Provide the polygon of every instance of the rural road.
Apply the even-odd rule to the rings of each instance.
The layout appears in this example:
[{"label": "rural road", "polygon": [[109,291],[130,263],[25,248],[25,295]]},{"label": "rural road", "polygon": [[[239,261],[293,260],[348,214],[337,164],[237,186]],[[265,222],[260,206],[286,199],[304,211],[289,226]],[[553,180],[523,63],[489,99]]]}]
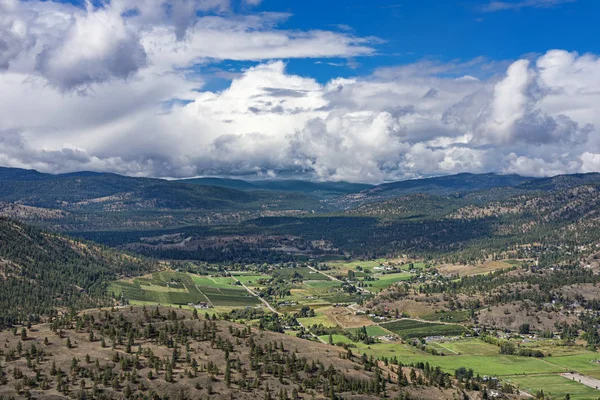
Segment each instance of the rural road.
[{"label": "rural road", "polygon": [[600,388],[600,380],[595,378],[579,374],[580,373],[562,373],[561,376],[567,379],[578,382],[584,385],[597,390]]},{"label": "rural road", "polygon": [[[232,278],[238,282],[252,295],[256,297],[271,311],[279,315],[284,315],[278,311],[274,308],[264,299],[256,294],[253,290],[248,287],[231,273],[230,271],[226,271]],[[301,322],[296,319],[297,323],[307,332],[312,336],[322,343],[327,344],[326,342],[319,337],[308,330]]]},{"label": "rural road", "polygon": [[279,315],[283,315],[279,312],[269,304],[266,300],[261,297],[237,278],[229,271],[226,272],[231,276],[231,277],[242,285],[247,291],[249,293],[253,296],[257,297],[269,310]]}]

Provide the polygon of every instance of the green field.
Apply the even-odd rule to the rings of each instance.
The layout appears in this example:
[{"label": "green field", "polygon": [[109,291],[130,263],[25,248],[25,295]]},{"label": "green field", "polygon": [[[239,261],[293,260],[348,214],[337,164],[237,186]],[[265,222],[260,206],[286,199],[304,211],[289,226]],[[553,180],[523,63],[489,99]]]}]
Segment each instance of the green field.
[{"label": "green field", "polygon": [[[332,339],[334,344],[349,344],[354,343],[349,338],[343,335],[332,335]],[[323,335],[318,337],[326,343],[329,343],[329,335]]]},{"label": "green field", "polygon": [[563,399],[567,393],[572,400],[586,400],[600,398],[600,391],[586,386],[577,382],[568,379],[556,374],[547,374],[545,375],[511,376],[504,379],[507,381],[532,394],[535,394],[542,389],[546,396],[550,395],[554,398],[559,399]]},{"label": "green field", "polygon": [[235,306],[239,307],[260,305],[260,300],[250,294],[231,277],[217,277],[201,276],[170,271],[162,271],[146,277],[133,279],[133,281],[121,281],[113,282],[109,287],[108,292],[113,293],[117,296],[123,296],[131,302],[142,304],[185,305],[192,303],[208,302],[216,306]]},{"label": "green field", "polygon": [[246,285],[250,287],[258,287],[262,286],[257,282],[263,279],[269,279],[270,277],[269,275],[253,274],[245,274],[236,272],[232,272],[233,276]]},{"label": "green field", "polygon": [[366,283],[371,287],[379,289],[384,289],[398,282],[410,280],[414,275],[410,273],[406,272],[402,272],[400,273],[393,273],[389,274],[373,275],[373,277],[377,279],[374,281],[367,281]]},{"label": "green field", "polygon": [[411,320],[399,320],[387,323],[381,325],[382,327],[395,333],[404,338],[415,338],[431,336],[458,336],[467,332],[467,329],[460,325],[430,323]]},{"label": "green field", "polygon": [[428,343],[428,345],[440,353],[442,353],[447,356],[474,355],[495,356],[499,354],[498,347],[484,342],[477,339],[459,339],[461,340],[449,341],[433,341]]},{"label": "green field", "polygon": [[[382,336],[390,334],[391,332],[377,325],[372,325],[370,326],[366,326],[366,330],[368,335],[371,336]],[[363,329],[361,328],[348,328],[347,330],[351,332],[355,332],[359,329]]]},{"label": "green field", "polygon": [[448,340],[437,342],[429,342],[428,346],[445,355],[433,355],[408,344],[392,343],[379,343],[368,345],[361,343],[356,343],[356,353],[365,353],[374,357],[397,357],[402,363],[407,364],[421,362],[428,362],[433,366],[438,366],[448,373],[453,374],[455,370],[461,367],[472,368],[476,374],[499,377],[501,379],[517,385],[522,389],[534,395],[543,388],[545,395],[552,394],[555,399],[563,399],[568,392],[572,399],[591,399],[600,398],[600,391],[585,386],[579,383],[563,378],[558,374],[569,371],[576,371],[584,375],[600,378],[600,364],[595,362],[596,358],[600,358],[600,354],[579,348],[571,348],[574,354],[566,356],[539,358],[499,355],[498,347],[473,338],[466,339]]},{"label": "green field", "polygon": [[273,272],[273,276],[279,276],[285,279],[290,279],[296,274],[300,275],[303,280],[330,280],[328,277],[320,273],[316,272],[311,269],[307,267],[297,267],[295,268],[286,268],[278,269]]}]

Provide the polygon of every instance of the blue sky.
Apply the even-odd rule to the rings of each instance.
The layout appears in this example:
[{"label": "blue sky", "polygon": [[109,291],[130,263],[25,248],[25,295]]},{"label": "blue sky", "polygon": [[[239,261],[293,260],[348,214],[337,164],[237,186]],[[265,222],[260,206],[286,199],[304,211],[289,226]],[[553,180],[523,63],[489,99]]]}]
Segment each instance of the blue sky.
[{"label": "blue sky", "polygon": [[464,172],[492,172],[539,176],[600,171],[600,29],[596,20],[600,13],[599,0],[343,0],[112,0],[88,6],[83,1],[0,0],[0,165],[38,169],[44,172],[107,171],[129,175],[179,178],[197,176],[220,176],[250,178],[294,176],[305,179],[362,182],[379,182]]},{"label": "blue sky", "polygon": [[[584,0],[544,6],[544,2],[516,9],[506,9],[493,12],[481,10],[490,2],[466,0],[420,0],[416,1],[378,0],[373,1],[355,0],[316,0],[290,1],[264,0],[260,6],[261,10],[289,12],[293,15],[284,26],[293,29],[335,29],[335,24],[346,25],[357,36],[376,36],[385,42],[376,46],[378,55],[371,57],[360,57],[355,61],[360,65],[355,71],[349,68],[314,66],[310,62],[294,61],[289,66],[294,71],[325,79],[339,75],[362,75],[382,66],[390,66],[428,58],[446,62],[456,59],[466,61],[481,56],[494,60],[513,60],[530,53],[542,53],[555,48],[565,49],[570,51],[600,53],[600,25],[597,20],[600,15],[600,2],[595,0]],[[527,3],[522,1],[507,1],[514,4]]]}]

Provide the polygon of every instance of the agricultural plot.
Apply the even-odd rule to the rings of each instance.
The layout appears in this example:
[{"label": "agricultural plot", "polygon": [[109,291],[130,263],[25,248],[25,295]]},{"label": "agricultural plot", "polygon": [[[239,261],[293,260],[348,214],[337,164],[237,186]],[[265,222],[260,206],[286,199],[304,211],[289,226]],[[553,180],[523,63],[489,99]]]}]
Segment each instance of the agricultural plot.
[{"label": "agricultural plot", "polygon": [[[372,326],[367,326],[365,327],[368,335],[371,336],[376,336],[376,337],[390,334],[391,332],[377,325],[370,325]],[[355,332],[360,329],[362,329],[362,327],[360,328],[348,328],[347,330],[351,332]]]},{"label": "agricultural plot", "polygon": [[374,281],[367,281],[366,283],[371,287],[378,289],[384,289],[398,282],[410,280],[414,275],[410,273],[406,272],[398,273],[376,275],[372,276],[377,279]]},{"label": "agricultural plot", "polygon": [[[555,356],[544,358],[549,362],[561,368],[563,373],[564,372],[576,371],[584,375],[588,375],[595,378],[600,379],[600,364],[598,361],[600,358],[600,354],[595,352],[590,352],[588,351],[584,353],[561,356]],[[600,397],[600,391],[598,396]]]},{"label": "agricultural plot", "polygon": [[[353,344],[352,340],[347,337],[343,335],[332,335],[332,342],[337,345],[340,344]],[[329,335],[323,335],[318,337],[326,343],[329,343]]]},{"label": "agricultural plot", "polygon": [[302,325],[306,327],[310,327],[314,325],[322,325],[326,327],[333,327],[337,325],[331,321],[326,315],[322,315],[318,316],[305,318],[298,318],[298,320]]},{"label": "agricultural plot", "polygon": [[600,397],[600,391],[563,377],[557,374],[547,374],[545,375],[513,376],[505,378],[508,382],[516,385],[523,390],[534,395],[542,390],[546,396],[550,395],[552,398],[563,399],[568,393],[572,400],[588,400]]},{"label": "agricultural plot", "polygon": [[296,275],[302,277],[303,280],[322,280],[326,281],[330,278],[320,273],[316,272],[311,269],[307,267],[299,267],[295,268],[284,268],[276,270],[273,274],[275,276],[279,276],[285,279],[292,279]]},{"label": "agricultural plot", "polygon": [[192,275],[192,279],[197,287],[203,294],[207,296],[211,304],[216,307],[225,306],[239,306],[239,307],[260,305],[260,300],[253,296],[234,279],[231,277],[216,277]]},{"label": "agricultural plot", "polygon": [[498,347],[487,343],[477,339],[458,339],[460,340],[455,340],[433,341],[428,343],[428,345],[444,355],[449,356],[471,355],[486,356],[497,356],[499,353]]},{"label": "agricultural plot", "polygon": [[165,271],[129,281],[120,281],[112,283],[108,290],[116,296],[121,296],[128,300],[138,301],[147,303],[181,305],[191,303],[207,302],[208,300],[204,294],[200,292],[188,274]]},{"label": "agricultural plot", "polygon": [[461,325],[430,323],[412,320],[399,320],[387,323],[381,325],[382,327],[404,338],[418,338],[430,336],[458,336],[469,331]]},{"label": "agricultural plot", "polygon": [[250,287],[260,287],[264,286],[259,283],[259,281],[269,279],[270,277],[269,275],[253,274],[244,273],[232,272],[232,275],[244,284]]},{"label": "agricultural plot", "polygon": [[109,288],[109,293],[113,293],[117,296],[122,296],[128,300],[140,304],[186,305],[191,303],[195,304],[203,302],[212,304],[217,307],[222,306],[231,306],[235,307],[254,306],[260,304],[260,300],[252,296],[231,277],[215,277],[201,276],[169,271],[163,271],[148,276],[127,281],[118,281],[111,284]]},{"label": "agricultural plot", "polygon": [[421,317],[421,319],[429,321],[433,321],[452,322],[456,323],[465,322],[470,320],[469,311],[443,311],[437,313],[429,314]]}]

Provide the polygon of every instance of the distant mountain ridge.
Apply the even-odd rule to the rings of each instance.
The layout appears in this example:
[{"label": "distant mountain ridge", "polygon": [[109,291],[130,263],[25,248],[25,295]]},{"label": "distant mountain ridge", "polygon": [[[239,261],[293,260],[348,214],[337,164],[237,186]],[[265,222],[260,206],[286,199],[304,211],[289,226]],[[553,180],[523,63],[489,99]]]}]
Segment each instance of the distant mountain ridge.
[{"label": "distant mountain ridge", "polygon": [[506,192],[512,195],[521,192],[543,192],[555,190],[562,190],[587,184],[600,183],[600,173],[566,175],[562,175],[546,178],[540,178],[526,177],[512,174],[506,175],[491,173],[482,174],[460,173],[461,174],[420,179],[400,181],[382,184],[360,192],[350,194],[334,199],[330,205],[339,209],[351,209],[361,205],[390,199],[413,194],[427,194],[441,196],[475,194],[479,192],[489,195],[488,191],[496,191],[498,196],[502,195],[497,189],[504,188],[511,188]]},{"label": "distant mountain ridge", "polygon": [[315,182],[299,180],[265,180],[249,181],[234,179],[208,177],[206,178],[197,178],[180,180],[180,182],[205,186],[214,186],[249,191],[263,190],[270,191],[292,192],[309,194],[321,198],[331,198],[368,189],[373,187],[373,185],[360,183],[338,182]]},{"label": "distant mountain ridge", "polygon": [[161,179],[130,177],[110,173],[78,172],[57,175],[45,174],[36,171],[11,168],[0,168],[0,202],[10,202],[40,207],[53,208],[75,207],[79,208],[97,208],[101,205],[112,209],[127,210],[154,208],[166,209],[218,209],[235,210],[260,207],[271,204],[275,208],[298,208],[317,209],[321,207],[315,198],[292,193],[279,195],[262,192],[250,192],[225,187],[197,185],[176,181],[169,181]]}]

